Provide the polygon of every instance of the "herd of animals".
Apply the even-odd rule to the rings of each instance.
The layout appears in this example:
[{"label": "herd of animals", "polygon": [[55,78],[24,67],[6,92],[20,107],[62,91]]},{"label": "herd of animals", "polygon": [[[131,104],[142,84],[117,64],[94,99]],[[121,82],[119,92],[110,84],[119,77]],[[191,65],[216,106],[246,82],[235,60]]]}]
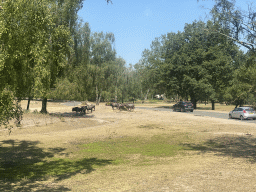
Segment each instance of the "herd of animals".
[{"label": "herd of animals", "polygon": [[86,114],[86,110],[87,112],[90,111],[91,111],[92,114],[92,111],[95,111],[95,105],[91,104],[92,105],[87,105],[79,107],[74,107],[72,108],[72,112],[75,111],[76,113],[80,112],[80,114]]},{"label": "herd of animals", "polygon": [[134,104],[126,103],[118,103],[114,102],[109,105],[112,106],[113,111],[115,108],[121,110],[126,110],[130,111],[135,109],[135,108]]},{"label": "herd of animals", "polygon": [[[131,111],[135,109],[135,108],[134,104],[128,103],[118,103],[114,102],[109,104],[111,105],[109,106],[112,106],[113,111],[115,108],[121,110],[126,110]],[[93,104],[90,105],[87,105],[79,107],[74,107],[72,108],[72,112],[76,112],[76,113],[80,112],[80,114],[86,114],[86,112],[91,111],[92,114],[92,111],[95,111],[95,105]]]}]

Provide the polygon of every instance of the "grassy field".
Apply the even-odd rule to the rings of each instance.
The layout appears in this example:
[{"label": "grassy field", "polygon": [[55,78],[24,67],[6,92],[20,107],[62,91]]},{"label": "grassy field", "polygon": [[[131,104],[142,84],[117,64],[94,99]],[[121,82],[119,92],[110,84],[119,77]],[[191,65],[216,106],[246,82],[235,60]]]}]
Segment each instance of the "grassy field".
[{"label": "grassy field", "polygon": [[[66,106],[61,103],[48,102],[49,114],[43,115],[32,111],[40,109],[42,103],[34,101],[30,104],[32,112],[25,113],[21,127],[15,127],[9,137],[7,130],[2,128],[0,138],[0,191],[255,191],[256,161],[255,139],[256,131],[254,124],[237,120],[229,120],[195,116],[191,113],[175,113],[136,109],[132,112],[114,110],[103,104],[96,106],[96,111],[85,115],[76,114],[71,112],[72,106]],[[172,103],[157,102],[153,103],[137,104],[135,106],[162,107],[172,107]],[[234,106],[216,105],[216,110],[226,112],[231,110]],[[202,110],[209,110],[207,105],[197,105]],[[26,108],[26,101],[21,104]]]}]

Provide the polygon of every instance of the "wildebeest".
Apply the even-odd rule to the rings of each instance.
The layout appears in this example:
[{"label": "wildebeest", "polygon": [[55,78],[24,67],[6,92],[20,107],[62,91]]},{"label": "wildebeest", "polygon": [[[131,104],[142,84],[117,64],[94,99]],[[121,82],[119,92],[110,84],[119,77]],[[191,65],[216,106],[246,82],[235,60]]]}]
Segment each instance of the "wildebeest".
[{"label": "wildebeest", "polygon": [[131,111],[133,108],[133,111],[135,107],[134,104],[125,104],[125,107],[128,108],[126,109]]},{"label": "wildebeest", "polygon": [[87,106],[87,111],[91,110],[92,113],[93,109],[95,112],[95,105],[92,104]]},{"label": "wildebeest", "polygon": [[124,103],[120,104],[119,103],[118,109],[121,110],[129,110],[130,111],[135,108],[134,104]]},{"label": "wildebeest", "polygon": [[119,109],[119,105],[121,104],[118,103],[111,103],[111,104],[113,111],[116,106],[116,109]]},{"label": "wildebeest", "polygon": [[126,108],[126,104],[121,103],[120,105],[119,103],[118,109],[121,110],[125,110]]},{"label": "wildebeest", "polygon": [[86,114],[87,106],[82,106],[80,107],[76,107],[72,108],[72,111],[76,111],[77,112],[75,113],[80,112],[80,114]]}]

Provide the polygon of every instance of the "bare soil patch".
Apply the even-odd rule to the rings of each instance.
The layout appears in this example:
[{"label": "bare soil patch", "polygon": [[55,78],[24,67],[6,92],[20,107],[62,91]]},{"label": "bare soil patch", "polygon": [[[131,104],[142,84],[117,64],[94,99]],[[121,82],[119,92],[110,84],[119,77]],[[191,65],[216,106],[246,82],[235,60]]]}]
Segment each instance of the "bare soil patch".
[{"label": "bare soil patch", "polygon": [[[127,111],[112,110],[112,108],[103,104],[96,106],[96,110],[85,115],[79,115],[71,112],[72,106],[67,106],[60,103],[48,102],[48,115],[28,113],[24,115],[21,127],[15,127],[9,137],[5,129],[1,128],[0,134],[0,148],[1,178],[12,173],[2,173],[7,170],[19,175],[16,168],[19,163],[26,169],[41,170],[36,179],[29,179],[25,177],[14,180],[0,178],[0,191],[255,191],[256,162],[256,152],[255,148],[256,142],[256,125],[244,122],[196,116],[189,114],[137,109],[131,112]],[[162,138],[165,143],[185,147],[177,155],[149,156],[137,152],[124,154],[116,154],[111,150],[112,156],[106,152],[94,157],[93,154],[97,154],[97,148],[92,148],[92,156],[87,152],[82,154],[82,150],[88,150],[83,145],[94,146],[100,142],[112,145],[116,143],[117,147],[126,146],[121,143],[129,138],[134,139],[134,143],[148,143],[155,138]],[[42,177],[43,173],[40,164],[49,172],[57,167],[64,167],[58,169],[59,175],[52,172],[53,176]],[[42,102],[31,101],[31,111],[40,111]],[[146,107],[171,106],[171,104],[147,104]],[[122,162],[117,161],[119,155],[127,158]],[[21,103],[26,109],[26,100]],[[19,162],[12,159],[19,159]]]}]

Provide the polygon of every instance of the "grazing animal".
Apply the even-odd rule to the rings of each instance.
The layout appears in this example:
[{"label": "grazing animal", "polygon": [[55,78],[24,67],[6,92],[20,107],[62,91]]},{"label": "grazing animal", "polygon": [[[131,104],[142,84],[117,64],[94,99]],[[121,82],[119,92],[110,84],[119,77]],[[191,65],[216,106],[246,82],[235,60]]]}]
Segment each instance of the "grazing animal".
[{"label": "grazing animal", "polygon": [[119,105],[118,109],[121,110],[125,110],[126,108],[126,104],[122,104],[124,103],[120,104]]},{"label": "grazing animal", "polygon": [[76,107],[72,108],[72,111],[76,111],[77,112],[75,113],[80,112],[80,114],[86,114],[87,106],[82,106],[80,107]]},{"label": "grazing animal", "polygon": [[91,114],[94,109],[95,112],[95,105],[92,104],[87,106],[87,111],[91,110]]},{"label": "grazing animal", "polygon": [[120,104],[118,103],[113,103],[111,104],[113,111],[116,106],[116,109],[119,109]]},{"label": "grazing animal", "polygon": [[127,104],[125,105],[128,111],[129,110],[131,110],[129,111],[134,110],[135,107],[134,104]]}]

